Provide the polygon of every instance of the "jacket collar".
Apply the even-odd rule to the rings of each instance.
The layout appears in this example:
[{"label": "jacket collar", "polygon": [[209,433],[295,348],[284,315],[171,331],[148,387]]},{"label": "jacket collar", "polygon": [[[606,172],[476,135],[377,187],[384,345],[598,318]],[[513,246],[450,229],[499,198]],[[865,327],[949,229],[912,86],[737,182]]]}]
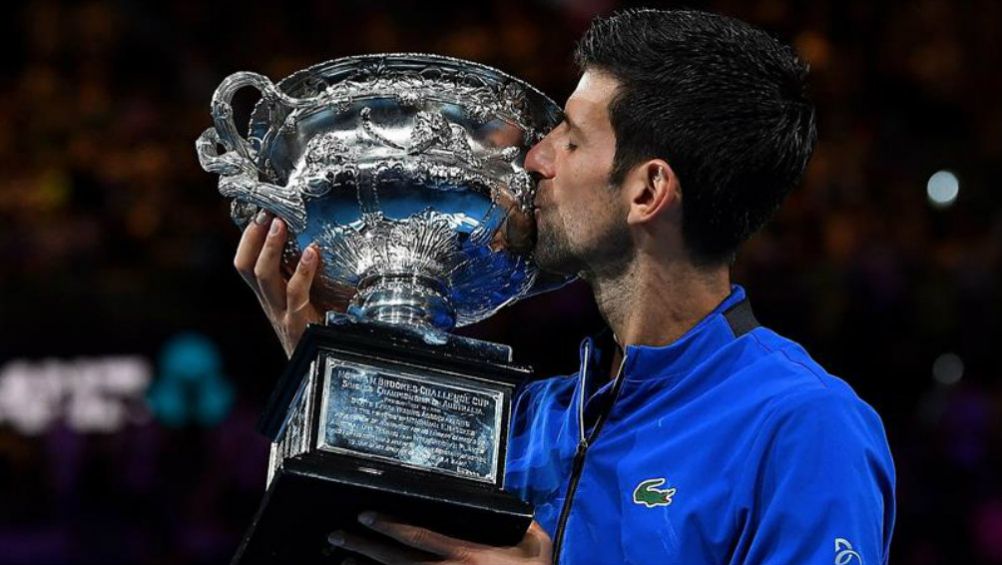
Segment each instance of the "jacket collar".
[{"label": "jacket collar", "polygon": [[[732,285],[731,292],[718,306],[676,341],[664,346],[628,345],[625,350],[625,361],[621,377],[628,380],[644,380],[652,378],[660,378],[689,371],[693,366],[716,350],[758,326],[746,297],[745,291],[740,285]],[[581,344],[582,370],[588,361],[591,369],[600,366],[602,357],[608,357],[612,349],[597,353],[596,343],[603,342],[602,333],[598,336],[586,338]],[[585,352],[591,352],[587,358]]]}]

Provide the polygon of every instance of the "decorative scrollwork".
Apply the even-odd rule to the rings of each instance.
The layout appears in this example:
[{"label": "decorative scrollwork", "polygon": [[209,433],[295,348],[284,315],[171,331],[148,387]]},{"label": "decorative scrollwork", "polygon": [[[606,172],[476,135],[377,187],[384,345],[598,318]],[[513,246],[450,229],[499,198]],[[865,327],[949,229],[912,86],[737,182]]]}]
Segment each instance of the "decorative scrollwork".
[{"label": "decorative scrollwork", "polygon": [[497,118],[511,122],[523,130],[532,131],[547,127],[548,124],[536,124],[532,118],[525,89],[513,81],[492,86],[475,73],[452,70],[432,66],[418,71],[405,71],[390,68],[384,64],[373,63],[360,68],[344,80],[328,87],[320,96],[328,104],[338,103],[344,105],[362,99],[379,97],[394,98],[409,107],[418,106],[427,100],[437,100],[458,103],[465,107],[470,116],[481,123]]},{"label": "decorative scrollwork", "polygon": [[327,226],[318,241],[323,261],[347,267],[362,279],[380,275],[408,273],[440,280],[462,259],[457,253],[455,226],[449,220],[447,216],[429,209],[404,221],[389,220],[382,218],[375,222],[358,226]]},{"label": "decorative scrollwork", "polygon": [[357,151],[343,140],[337,132],[328,132],[314,138],[308,143],[305,158],[306,169],[296,178],[291,180],[289,184],[292,189],[314,198],[322,197],[335,187],[354,184],[360,179],[359,170],[356,163]]},{"label": "decorative scrollwork", "polygon": [[[482,168],[482,160],[477,157],[468,139],[468,134],[463,126],[451,122],[440,112],[419,111],[415,116],[409,140],[403,144],[394,141],[376,130],[371,120],[371,108],[367,107],[361,110],[361,121],[362,129],[368,136],[382,144],[402,151],[411,156],[427,153],[433,150],[442,151],[465,162],[475,169]],[[512,155],[502,150],[495,155]]]}]

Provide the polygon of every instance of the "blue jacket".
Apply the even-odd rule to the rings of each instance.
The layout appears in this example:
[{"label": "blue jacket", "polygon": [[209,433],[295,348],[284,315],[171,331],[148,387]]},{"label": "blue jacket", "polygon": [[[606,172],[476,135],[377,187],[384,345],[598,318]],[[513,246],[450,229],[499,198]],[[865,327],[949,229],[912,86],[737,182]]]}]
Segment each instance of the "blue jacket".
[{"label": "blue jacket", "polygon": [[594,348],[590,339],[582,343],[582,369],[577,375],[532,382],[516,398],[507,457],[506,488],[535,505],[536,519],[555,541],[555,561],[566,564],[869,565],[886,564],[895,512],[893,463],[879,416],[843,381],[827,373],[799,345],[757,325],[740,286],[725,301],[680,339],[665,347],[627,346],[619,378],[596,386]]}]

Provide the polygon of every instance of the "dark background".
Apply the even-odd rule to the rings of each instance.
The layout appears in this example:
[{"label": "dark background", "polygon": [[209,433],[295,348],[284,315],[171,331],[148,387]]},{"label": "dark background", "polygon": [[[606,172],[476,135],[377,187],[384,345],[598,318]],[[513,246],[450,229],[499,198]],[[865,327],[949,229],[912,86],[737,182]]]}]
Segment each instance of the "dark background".
[{"label": "dark background", "polygon": [[[577,81],[569,53],[593,15],[629,5],[611,0],[501,1],[454,5],[415,1],[175,2],[96,1],[7,4],[0,24],[0,307],[0,564],[226,563],[262,494],[268,446],[252,425],[285,359],[251,293],[230,266],[238,237],[215,183],[197,164],[193,140],[210,124],[209,100],[218,83],[231,72],[251,69],[276,79],[326,59],[369,52],[422,51],[453,55],[497,66],[534,84],[562,103]],[[812,67],[812,89],[819,111],[820,142],[804,181],[768,228],[747,244],[735,267],[735,280],[747,287],[761,322],[804,344],[827,369],[845,379],[883,416],[897,468],[899,508],[891,562],[902,565],[1002,563],[1002,368],[997,356],[1002,315],[1002,219],[999,184],[1002,179],[1002,3],[996,0],[888,2],[865,0],[723,0],[683,4],[741,17],[793,44]],[[575,370],[578,339],[601,326],[586,286],[579,285],[523,302],[471,330],[477,336],[509,343],[543,375]],[[960,191],[952,205],[934,205],[927,196],[927,181],[938,170],[953,171]],[[133,382],[108,366],[131,359]],[[245,115],[255,98],[243,91],[237,99]],[[93,424],[117,409],[120,418]]]}]

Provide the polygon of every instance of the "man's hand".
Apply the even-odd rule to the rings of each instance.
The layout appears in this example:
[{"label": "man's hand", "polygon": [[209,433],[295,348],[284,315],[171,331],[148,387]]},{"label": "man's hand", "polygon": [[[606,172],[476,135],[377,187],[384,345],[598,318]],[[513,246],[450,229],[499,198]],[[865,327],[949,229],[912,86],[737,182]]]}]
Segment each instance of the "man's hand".
[{"label": "man's hand", "polygon": [[286,279],[281,268],[281,259],[287,236],[287,228],[283,221],[262,210],[247,226],[240,241],[234,260],[234,266],[254,292],[273,327],[287,355],[291,356],[308,323],[319,323],[322,319],[322,312],[310,301],[310,289],[320,261],[318,252],[312,245],[306,248],[294,273]]},{"label": "man's hand", "polygon": [[[398,542],[376,541],[339,531],[332,533],[329,539],[331,544],[366,557],[376,562],[388,565],[434,563],[438,564],[489,565],[517,564],[522,565],[551,565],[552,541],[538,523],[533,522],[519,545],[508,547],[496,547],[482,545],[453,538],[425,529],[393,521],[386,517],[367,512],[359,515],[359,521],[371,529]],[[350,559],[344,563],[354,562]]]}]

